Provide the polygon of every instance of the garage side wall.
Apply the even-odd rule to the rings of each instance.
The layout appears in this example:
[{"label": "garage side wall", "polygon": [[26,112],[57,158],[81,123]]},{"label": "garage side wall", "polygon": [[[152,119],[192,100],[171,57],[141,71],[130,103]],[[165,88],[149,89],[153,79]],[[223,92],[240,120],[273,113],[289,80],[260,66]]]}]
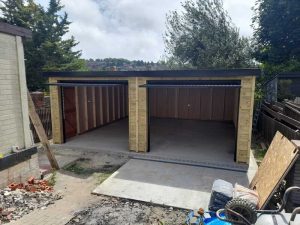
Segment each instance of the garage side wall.
[{"label": "garage side wall", "polygon": [[23,46],[21,37],[17,36],[0,33],[0,153],[4,154],[10,152],[13,146],[19,146],[20,148],[29,147],[32,145],[30,134],[28,110],[27,92],[25,72],[24,55]]},{"label": "garage side wall", "polygon": [[122,119],[128,116],[127,109],[127,85],[118,85],[120,86],[108,87],[75,87],[75,94],[77,122],[77,134],[83,133],[90,130],[113,122],[117,120]]}]

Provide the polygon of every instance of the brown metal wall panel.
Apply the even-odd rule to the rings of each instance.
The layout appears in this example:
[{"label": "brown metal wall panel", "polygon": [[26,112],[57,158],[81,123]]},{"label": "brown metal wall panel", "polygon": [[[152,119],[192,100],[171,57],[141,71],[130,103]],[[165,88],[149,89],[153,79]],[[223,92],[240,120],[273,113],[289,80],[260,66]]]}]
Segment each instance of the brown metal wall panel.
[{"label": "brown metal wall panel", "polygon": [[94,128],[94,106],[93,91],[93,87],[87,87],[87,108],[88,116],[87,114],[88,122],[88,130]]},{"label": "brown metal wall panel", "polygon": [[64,98],[64,102],[63,100],[64,106],[64,130],[65,138],[69,138],[75,136],[76,136],[77,132],[76,110],[75,95],[75,88],[73,87],[63,88],[64,95],[63,93]]},{"label": "brown metal wall panel", "polygon": [[187,89],[179,89],[178,98],[178,118],[185,119],[189,119],[189,90]]},{"label": "brown metal wall panel", "polygon": [[214,90],[213,88],[213,93],[212,110],[212,120],[218,121],[222,121],[224,116],[224,105],[225,93],[225,89],[223,88],[215,88]]},{"label": "brown metal wall panel", "polygon": [[189,89],[189,108],[188,106],[189,112],[189,119],[201,119],[201,113],[200,109],[201,105],[201,92],[200,94],[201,89],[196,88],[193,88]]},{"label": "brown metal wall panel", "polygon": [[235,93],[235,89],[227,89],[225,90],[225,94],[224,111],[224,120],[227,121],[233,120],[233,114],[235,103],[234,97]]},{"label": "brown metal wall panel", "polygon": [[[128,114],[128,85],[123,86],[107,87],[76,87],[76,91],[74,94],[74,103],[72,103],[75,108],[75,114],[78,113],[77,120],[78,120],[77,127],[77,133],[80,134],[95,128],[112,122],[118,119],[125,118]],[[76,100],[78,106],[76,109]],[[76,119],[74,123],[76,125]],[[75,93],[77,93],[76,97]]]},{"label": "brown metal wall panel", "polygon": [[200,100],[201,104],[200,113],[200,119],[203,120],[211,120],[212,118],[212,102],[213,88],[205,88],[201,89],[201,95]]},{"label": "brown metal wall panel", "polygon": [[167,118],[191,119],[224,121],[232,121],[237,118],[238,96],[238,89],[219,87],[217,88],[153,88],[149,89],[150,103],[150,116],[154,117]]},{"label": "brown metal wall panel", "polygon": [[86,96],[86,92],[85,87],[78,87],[78,106],[79,128],[78,133],[82,133],[86,131],[87,130],[87,126],[86,119],[87,121],[86,108],[86,103],[87,105]]}]

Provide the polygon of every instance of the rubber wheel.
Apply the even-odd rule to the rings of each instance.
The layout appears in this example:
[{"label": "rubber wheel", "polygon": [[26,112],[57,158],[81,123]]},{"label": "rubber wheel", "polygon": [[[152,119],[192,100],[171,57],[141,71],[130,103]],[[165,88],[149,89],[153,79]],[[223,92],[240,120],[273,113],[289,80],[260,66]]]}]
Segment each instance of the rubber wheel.
[{"label": "rubber wheel", "polygon": [[[252,224],[256,224],[255,223],[257,220],[257,216],[255,206],[250,202],[246,200],[238,198],[234,198],[236,199],[233,199],[226,204],[225,209],[229,209],[234,211],[240,214]],[[232,214],[226,210],[225,211],[225,216],[230,220],[237,221],[238,223],[239,225],[240,223],[245,221],[243,219],[237,216]],[[234,223],[233,223],[234,225],[236,224]]]}]

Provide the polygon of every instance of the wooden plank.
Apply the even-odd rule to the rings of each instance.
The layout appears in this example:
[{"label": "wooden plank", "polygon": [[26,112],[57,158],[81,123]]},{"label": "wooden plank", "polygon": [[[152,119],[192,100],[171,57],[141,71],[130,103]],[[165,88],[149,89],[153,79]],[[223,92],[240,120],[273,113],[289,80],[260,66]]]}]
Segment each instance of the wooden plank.
[{"label": "wooden plank", "polygon": [[299,155],[299,149],[291,142],[279,132],[277,132],[257,172],[250,184],[250,188],[257,191],[259,195],[259,203],[258,205],[260,209],[264,209],[268,202],[278,187],[280,183],[284,178],[297,159]]},{"label": "wooden plank", "polygon": [[59,166],[54,155],[49,142],[46,134],[40,119],[35,109],[35,107],[30,94],[27,90],[28,102],[29,116],[39,138],[43,146],[47,156],[50,163],[51,167],[58,170],[59,168]]},{"label": "wooden plank", "polygon": [[297,128],[298,129],[300,129],[300,122],[283,114],[279,112],[276,112],[271,109],[266,106],[268,105],[263,104],[262,107],[262,109],[268,113],[275,118],[279,120],[281,120]]}]

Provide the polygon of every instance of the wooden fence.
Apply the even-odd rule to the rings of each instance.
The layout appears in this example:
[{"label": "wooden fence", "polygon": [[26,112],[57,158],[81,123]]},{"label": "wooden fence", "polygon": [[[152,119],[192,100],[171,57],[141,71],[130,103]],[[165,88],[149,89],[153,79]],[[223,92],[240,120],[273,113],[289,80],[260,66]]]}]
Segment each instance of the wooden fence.
[{"label": "wooden fence", "polygon": [[[52,139],[52,132],[51,115],[51,109],[49,108],[40,108],[36,110],[40,118],[46,133],[48,139]],[[37,143],[40,141],[32,123],[31,122],[30,127],[32,131],[34,142]]]},{"label": "wooden fence", "polygon": [[276,131],[280,131],[286,137],[291,140],[293,139],[300,140],[300,111],[297,105],[295,105],[289,102],[281,103],[276,102],[271,104],[265,102],[262,106],[262,111],[260,121],[260,130],[266,142],[270,144],[276,132]]}]

